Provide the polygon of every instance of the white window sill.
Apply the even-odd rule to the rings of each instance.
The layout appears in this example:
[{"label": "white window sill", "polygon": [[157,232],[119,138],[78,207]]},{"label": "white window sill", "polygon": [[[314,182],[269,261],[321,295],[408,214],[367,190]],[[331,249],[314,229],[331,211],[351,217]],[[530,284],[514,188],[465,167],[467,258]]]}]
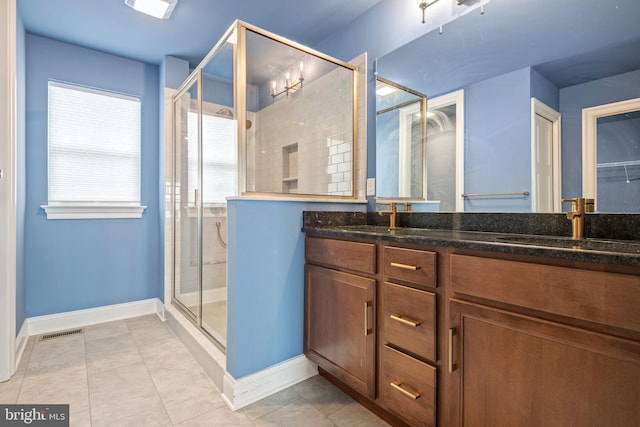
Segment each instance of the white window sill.
[{"label": "white window sill", "polygon": [[100,204],[74,204],[66,203],[64,204],[50,204],[41,206],[45,211],[48,219],[114,219],[141,218],[144,210],[147,206],[135,205],[122,205]]}]

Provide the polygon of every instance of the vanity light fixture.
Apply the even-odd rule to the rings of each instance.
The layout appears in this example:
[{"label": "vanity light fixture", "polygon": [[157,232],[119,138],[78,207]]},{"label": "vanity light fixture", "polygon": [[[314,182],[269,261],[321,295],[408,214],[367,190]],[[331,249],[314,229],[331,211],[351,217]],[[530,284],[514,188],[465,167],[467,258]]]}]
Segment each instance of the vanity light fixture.
[{"label": "vanity light fixture", "polygon": [[285,76],[284,88],[280,91],[278,91],[277,86],[277,81],[272,79],[271,86],[271,91],[272,101],[274,102],[277,97],[283,94],[288,98],[290,94],[292,94],[302,89],[304,78],[304,64],[302,60],[299,62],[298,77],[296,82],[292,84],[291,77],[291,73],[287,72]]},{"label": "vanity light fixture", "polygon": [[439,0],[417,0],[418,7],[422,10],[422,22],[424,25],[425,21],[425,12],[426,8],[437,2]]},{"label": "vanity light fixture", "polygon": [[124,3],[135,10],[159,19],[168,19],[179,0],[124,0]]}]

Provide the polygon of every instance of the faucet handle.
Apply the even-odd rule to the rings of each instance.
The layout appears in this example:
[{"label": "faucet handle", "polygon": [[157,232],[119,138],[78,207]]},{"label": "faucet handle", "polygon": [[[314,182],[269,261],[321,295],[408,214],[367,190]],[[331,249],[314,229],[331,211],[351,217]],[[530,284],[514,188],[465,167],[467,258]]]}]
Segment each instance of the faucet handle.
[{"label": "faucet handle", "polygon": [[594,212],[594,210],[595,202],[593,198],[585,198],[584,200],[585,208],[585,212],[590,213]]},{"label": "faucet handle", "polygon": [[572,204],[571,210],[573,211],[577,211],[579,208],[578,209],[579,198],[564,198],[560,200],[563,202],[571,202]]},{"label": "faucet handle", "polygon": [[562,198],[562,202],[572,202],[572,210],[575,211],[585,212],[587,213],[594,212],[594,198],[585,198],[579,197],[577,198]]}]

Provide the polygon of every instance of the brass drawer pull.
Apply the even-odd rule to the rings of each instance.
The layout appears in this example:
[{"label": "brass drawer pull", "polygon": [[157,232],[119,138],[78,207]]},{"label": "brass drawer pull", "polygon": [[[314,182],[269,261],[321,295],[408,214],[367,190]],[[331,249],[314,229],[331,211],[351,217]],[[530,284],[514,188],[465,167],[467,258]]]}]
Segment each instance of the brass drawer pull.
[{"label": "brass drawer pull", "polygon": [[399,268],[404,269],[411,270],[415,271],[420,269],[422,267],[418,266],[417,266],[405,264],[393,262],[392,263],[391,261],[390,266]]},{"label": "brass drawer pull", "polygon": [[422,394],[415,391],[408,390],[404,387],[402,383],[398,381],[392,381],[390,384],[391,386],[405,395],[413,399],[414,400],[418,399],[421,395]]},{"label": "brass drawer pull", "polygon": [[371,302],[369,301],[365,301],[364,304],[364,335],[367,336],[369,335],[371,331],[369,328],[369,307],[371,306]]},{"label": "brass drawer pull", "polygon": [[398,314],[392,314],[391,313],[390,318],[397,321],[410,326],[415,327],[419,326],[422,323],[419,321],[410,319],[402,316]]},{"label": "brass drawer pull", "polygon": [[454,338],[457,334],[455,328],[450,328],[448,332],[448,369],[449,373],[453,373],[457,366],[454,362],[453,359],[454,355],[453,354]]}]

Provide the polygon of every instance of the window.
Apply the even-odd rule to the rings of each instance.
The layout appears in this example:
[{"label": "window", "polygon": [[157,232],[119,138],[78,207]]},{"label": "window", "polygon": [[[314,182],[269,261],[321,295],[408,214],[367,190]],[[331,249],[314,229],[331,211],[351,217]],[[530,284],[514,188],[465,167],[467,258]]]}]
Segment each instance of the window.
[{"label": "window", "polygon": [[[237,157],[236,140],[236,121],[229,117],[222,117],[211,114],[202,114],[202,197],[203,203],[209,205],[226,203],[226,197],[235,195],[237,183],[236,172]],[[189,205],[195,206],[195,189],[199,187],[197,183],[198,169],[197,159],[198,153],[196,139],[189,139],[189,145],[188,149],[189,157],[188,161]],[[189,135],[197,135],[198,117],[196,112],[188,112]]]},{"label": "window", "polygon": [[48,129],[48,205],[44,206],[48,219],[88,218],[140,218],[145,207],[140,205],[141,102],[139,98],[56,82],[49,82]]}]

